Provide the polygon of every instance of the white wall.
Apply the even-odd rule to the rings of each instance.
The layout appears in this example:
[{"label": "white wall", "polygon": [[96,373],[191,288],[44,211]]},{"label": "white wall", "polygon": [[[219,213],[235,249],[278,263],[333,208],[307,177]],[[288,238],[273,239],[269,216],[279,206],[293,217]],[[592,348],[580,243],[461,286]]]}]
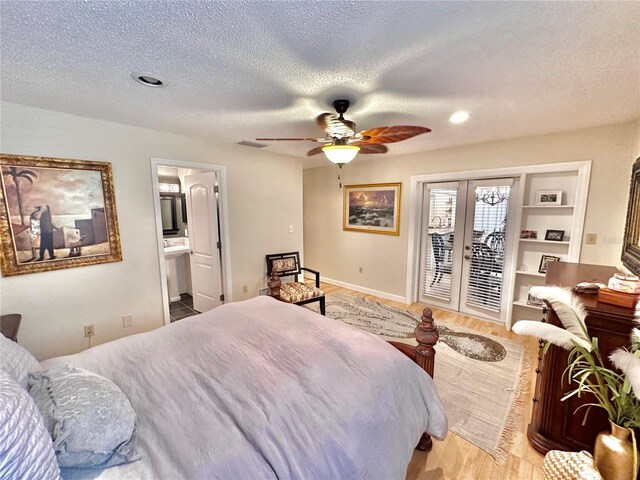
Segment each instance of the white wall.
[{"label": "white wall", "polygon": [[[0,278],[0,313],[21,313],[23,317],[18,340],[40,359],[80,351],[88,345],[83,333],[83,324],[94,323],[96,328],[95,344],[162,326],[163,319],[156,232],[152,193],[150,157],[226,165],[227,169],[233,290],[232,301],[255,296],[265,282],[264,254],[281,251],[302,250],[302,159],[231,145],[222,145],[203,139],[183,136],[6,103],[2,103],[0,118],[0,150],[4,153],[33,155],[112,162],[117,208],[124,262]],[[134,326],[123,330],[121,317],[125,314],[133,314]],[[242,285],[248,285],[249,294],[242,295]],[[288,234],[288,225],[294,225],[294,234]]]},{"label": "white wall", "polygon": [[[621,265],[620,260],[631,165],[638,155],[640,123],[633,123],[585,129],[548,135],[492,142],[402,156],[370,158],[359,157],[351,164],[344,167],[342,173],[343,184],[361,184],[399,181],[403,184],[400,233],[399,237],[342,230],[342,190],[337,187],[337,167],[331,166],[304,170],[305,263],[310,267],[319,270],[324,277],[383,292],[404,297],[408,237],[409,179],[411,175],[463,171],[510,166],[592,160],[592,172],[584,233],[597,233],[597,245],[583,245],[581,259],[582,263]],[[469,124],[461,128],[462,135],[465,128],[474,128]],[[363,266],[363,273],[359,273],[358,266]]]}]

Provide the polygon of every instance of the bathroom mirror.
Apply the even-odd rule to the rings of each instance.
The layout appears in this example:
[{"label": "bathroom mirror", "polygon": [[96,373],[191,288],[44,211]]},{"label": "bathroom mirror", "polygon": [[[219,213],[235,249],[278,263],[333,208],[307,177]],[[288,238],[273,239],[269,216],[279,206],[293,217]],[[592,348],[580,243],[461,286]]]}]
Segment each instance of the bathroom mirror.
[{"label": "bathroom mirror", "polygon": [[636,275],[640,276],[640,158],[638,158],[633,165],[632,172],[628,208],[623,243],[622,262],[628,269]]},{"label": "bathroom mirror", "polygon": [[177,194],[169,193],[160,193],[160,204],[162,221],[163,235],[174,235],[178,233],[176,214],[176,200]]}]

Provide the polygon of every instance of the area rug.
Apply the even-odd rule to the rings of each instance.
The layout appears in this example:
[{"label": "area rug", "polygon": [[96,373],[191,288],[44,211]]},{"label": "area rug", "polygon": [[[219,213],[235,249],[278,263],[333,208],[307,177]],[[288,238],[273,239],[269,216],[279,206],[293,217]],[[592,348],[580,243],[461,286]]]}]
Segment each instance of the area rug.
[{"label": "area rug", "polygon": [[[522,389],[526,387],[522,380],[528,367],[524,354],[524,347],[516,342],[489,335],[483,335],[441,322],[436,317],[435,321],[441,336],[437,346],[434,378],[439,394],[448,416],[450,430],[490,454],[499,463],[503,464],[506,460],[510,443],[517,425],[518,416],[522,414]],[[326,315],[368,332],[390,339],[416,344],[413,332],[421,316],[409,311],[388,306],[362,297],[340,294],[333,294],[326,297]]]}]

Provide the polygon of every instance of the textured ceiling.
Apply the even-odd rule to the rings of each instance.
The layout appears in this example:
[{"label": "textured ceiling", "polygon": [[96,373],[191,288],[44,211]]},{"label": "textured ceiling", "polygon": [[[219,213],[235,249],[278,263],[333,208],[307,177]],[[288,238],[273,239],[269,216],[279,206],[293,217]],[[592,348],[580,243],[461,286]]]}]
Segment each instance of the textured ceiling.
[{"label": "textured ceiling", "polygon": [[[640,2],[328,2],[116,1],[35,2],[2,0],[0,6],[1,100],[233,143],[258,137],[319,135],[313,119],[321,112],[330,110],[330,101],[343,96],[353,101],[347,116],[361,129],[398,124],[429,126],[434,132],[391,146],[389,156],[471,143],[623,122],[640,116]],[[266,150],[302,156],[315,145],[304,142],[271,144]],[[166,82],[166,88],[148,88],[131,80],[133,71],[150,73]],[[471,112],[471,119],[464,125],[450,125],[448,115],[460,109]]]}]

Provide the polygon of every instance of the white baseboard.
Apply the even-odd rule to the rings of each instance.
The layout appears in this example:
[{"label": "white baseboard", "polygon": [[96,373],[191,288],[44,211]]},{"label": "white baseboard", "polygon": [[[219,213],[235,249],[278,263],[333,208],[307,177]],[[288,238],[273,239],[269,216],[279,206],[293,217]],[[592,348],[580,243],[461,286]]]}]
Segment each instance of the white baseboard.
[{"label": "white baseboard", "polygon": [[[406,304],[405,297],[403,296],[393,294],[364,287],[336,280],[321,276],[320,281],[326,283],[353,290],[358,292],[377,296],[385,299],[394,301]],[[310,275],[306,278],[315,278],[315,275]]]}]

